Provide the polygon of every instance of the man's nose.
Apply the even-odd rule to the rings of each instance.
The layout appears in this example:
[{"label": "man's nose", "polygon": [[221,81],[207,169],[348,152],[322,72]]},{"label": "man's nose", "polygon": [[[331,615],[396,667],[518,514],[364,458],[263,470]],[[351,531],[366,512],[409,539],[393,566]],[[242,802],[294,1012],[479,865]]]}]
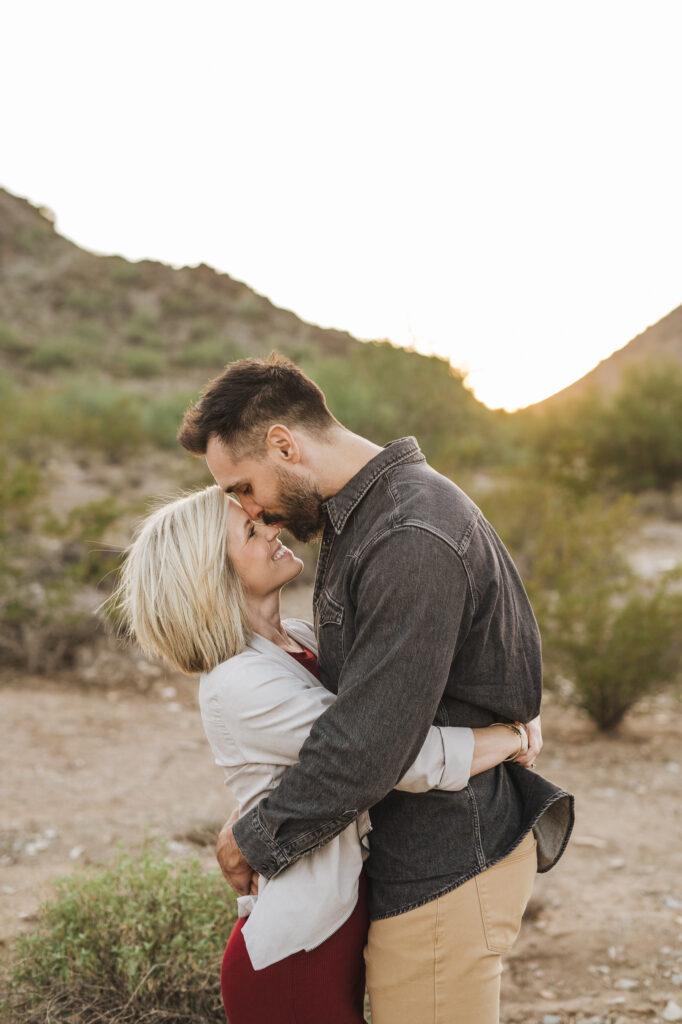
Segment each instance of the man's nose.
[{"label": "man's nose", "polygon": [[256,503],[251,495],[240,495],[240,504],[251,520],[259,520],[263,511],[263,507]]}]

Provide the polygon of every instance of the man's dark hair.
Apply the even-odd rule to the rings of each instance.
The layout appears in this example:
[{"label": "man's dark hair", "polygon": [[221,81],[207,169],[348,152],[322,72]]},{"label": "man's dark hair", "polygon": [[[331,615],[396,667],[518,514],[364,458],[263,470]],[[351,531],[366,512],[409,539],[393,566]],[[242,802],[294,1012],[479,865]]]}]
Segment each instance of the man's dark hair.
[{"label": "man's dark hair", "polygon": [[223,373],[208,384],[200,399],[186,411],[177,439],[187,450],[196,455],[205,454],[209,439],[214,436],[230,447],[234,457],[239,458],[246,454],[257,457],[261,454],[268,428],[274,421],[324,432],[337,422],[327,407],[324,395],[318,386],[287,358],[274,353],[266,360],[251,358],[237,361],[227,366]]}]

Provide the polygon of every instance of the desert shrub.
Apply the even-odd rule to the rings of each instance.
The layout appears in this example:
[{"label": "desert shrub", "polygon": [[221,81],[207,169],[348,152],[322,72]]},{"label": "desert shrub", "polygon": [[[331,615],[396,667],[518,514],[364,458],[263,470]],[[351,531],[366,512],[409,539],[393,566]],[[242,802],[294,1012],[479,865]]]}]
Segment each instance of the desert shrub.
[{"label": "desert shrub", "polygon": [[561,483],[585,492],[598,488],[611,488],[634,493],[650,489],[670,490],[682,477],[682,366],[676,361],[662,361],[631,368],[625,375],[617,392],[605,397],[595,391],[564,404],[520,414],[519,420],[525,443],[532,452],[539,468]]},{"label": "desert shrub", "polygon": [[667,579],[654,586],[642,584],[619,603],[615,594],[610,602],[582,593],[559,603],[559,619],[564,622],[559,632],[555,628],[553,642],[555,653],[573,680],[579,703],[602,730],[610,730],[619,725],[628,710],[645,695],[674,679],[682,661],[682,643],[679,627],[682,616],[682,596],[669,588]]},{"label": "desert shrub", "polygon": [[143,345],[149,348],[159,349],[164,347],[164,338],[159,328],[158,317],[148,311],[138,310],[132,314],[124,330],[124,335],[127,341],[136,345]]},{"label": "desert shrub", "polygon": [[45,435],[74,447],[102,452],[112,460],[120,460],[141,447],[146,442],[142,420],[142,401],[139,396],[108,384],[85,379],[73,379],[63,386],[47,390],[40,396],[41,401],[36,402],[35,421],[41,424]]},{"label": "desert shrub", "polygon": [[111,277],[113,282],[117,285],[124,286],[134,284],[139,280],[140,274],[140,269],[135,263],[131,263],[119,258],[112,263],[111,268]]},{"label": "desert shrub", "polygon": [[149,348],[140,347],[132,350],[123,352],[119,366],[123,371],[123,375],[135,378],[147,378],[159,375],[165,369],[165,359],[159,352]]},{"label": "desert shrub", "polygon": [[62,307],[83,315],[95,315],[106,311],[110,308],[111,302],[110,295],[99,287],[88,287],[76,285],[65,291],[58,304]]},{"label": "desert shrub", "polygon": [[141,411],[142,427],[147,442],[157,447],[174,449],[178,449],[177,434],[185,410],[192,400],[196,398],[195,392],[180,392],[167,395],[147,403]]},{"label": "desert shrub", "polygon": [[242,354],[234,343],[218,338],[188,342],[176,355],[173,361],[179,366],[206,368],[213,370],[217,375],[227,363],[239,358]]},{"label": "desert shrub", "polygon": [[10,354],[21,354],[31,350],[31,344],[17,331],[4,321],[0,320],[0,351]]},{"label": "desert shrub", "polygon": [[629,565],[626,552],[640,526],[633,513],[633,503],[626,495],[611,500],[597,493],[581,495],[554,482],[526,477],[485,497],[483,504],[518,564],[539,623],[543,639],[545,677],[550,685],[561,678],[571,683],[576,700],[601,729],[614,729],[637,700],[675,678],[682,662],[679,622],[682,611],[682,600],[672,574],[651,583],[638,578]]},{"label": "desert shrub", "polygon": [[92,610],[111,587],[121,559],[120,549],[103,543],[102,538],[109,526],[126,511],[108,498],[73,509],[63,520],[55,520],[33,482],[34,466],[18,463],[7,477],[18,482],[26,481],[26,495],[10,496],[0,539],[3,543],[0,558],[0,652],[3,662],[36,673],[45,674],[73,664],[79,647],[102,629]]},{"label": "desert shrub", "polygon": [[79,338],[66,336],[45,341],[38,344],[23,358],[22,363],[26,368],[42,371],[69,369],[96,361],[97,351]]},{"label": "desert shrub", "polygon": [[165,313],[171,316],[176,316],[187,317],[196,315],[197,311],[197,301],[191,295],[175,291],[163,296],[163,309]]},{"label": "desert shrub", "polygon": [[231,893],[218,873],[205,873],[194,859],[172,864],[159,853],[147,850],[140,856],[121,856],[114,867],[73,876],[58,883],[56,897],[42,907],[36,928],[16,940],[5,1008],[6,1018],[18,1024],[38,1024],[47,1020],[60,1024],[76,1020],[81,1024],[138,1022],[145,1021],[225,1024],[219,980],[222,952],[236,915]]}]

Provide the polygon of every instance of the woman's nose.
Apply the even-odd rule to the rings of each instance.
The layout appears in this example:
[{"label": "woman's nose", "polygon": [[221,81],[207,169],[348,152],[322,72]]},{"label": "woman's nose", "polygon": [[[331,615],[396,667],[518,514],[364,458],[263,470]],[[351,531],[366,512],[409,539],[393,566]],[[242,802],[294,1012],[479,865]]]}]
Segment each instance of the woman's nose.
[{"label": "woman's nose", "polygon": [[281,527],[274,525],[264,525],[264,529],[266,538],[270,541],[276,539],[279,535],[281,531]]}]

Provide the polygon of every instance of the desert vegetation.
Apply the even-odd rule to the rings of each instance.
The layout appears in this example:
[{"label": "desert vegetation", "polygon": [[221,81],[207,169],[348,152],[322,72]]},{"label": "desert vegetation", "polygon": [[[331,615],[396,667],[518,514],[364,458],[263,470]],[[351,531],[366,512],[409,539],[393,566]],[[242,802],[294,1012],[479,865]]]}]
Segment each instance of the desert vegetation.
[{"label": "desert vegetation", "polygon": [[[0,256],[15,270],[0,282],[0,652],[5,679],[29,677],[87,686],[103,678],[122,688],[157,675],[111,668],[130,655],[111,636],[111,626],[96,611],[111,590],[132,523],[153,498],[205,482],[204,468],[177,447],[175,436],[183,411],[207,379],[232,360],[278,350],[294,359],[324,388],[331,410],[346,426],[380,443],[414,433],[431,465],[465,487],[497,528],[520,568],[543,633],[546,685],[556,705],[582,716],[587,728],[615,736],[638,704],[680,680],[682,588],[676,566],[649,573],[639,572],[631,556],[651,514],[676,523],[682,520],[682,371],[679,363],[654,362],[633,367],[607,395],[597,390],[513,415],[489,410],[478,403],[450,364],[378,342],[361,344],[344,334],[308,326],[242,285],[205,267],[176,271],[154,264],[91,256],[70,245],[37,213],[0,193]],[[6,982],[5,1019],[20,1022],[222,1021],[216,968],[231,915],[227,891],[215,873],[147,849],[61,883],[30,931],[20,938]],[[107,673],[92,669],[97,650],[107,653]],[[313,558],[309,553],[304,583],[310,584]]]},{"label": "desert vegetation", "polygon": [[55,896],[42,909],[38,926],[17,940],[15,961],[6,979],[6,997],[0,1013],[6,1020],[31,1024],[78,1019],[79,1024],[121,1023],[149,1021],[223,1024],[225,1019],[220,992],[220,964],[225,939],[236,917],[231,894],[218,874],[205,872],[196,860],[172,861],[161,850],[148,848],[134,855],[123,854],[109,867],[58,881]]}]

